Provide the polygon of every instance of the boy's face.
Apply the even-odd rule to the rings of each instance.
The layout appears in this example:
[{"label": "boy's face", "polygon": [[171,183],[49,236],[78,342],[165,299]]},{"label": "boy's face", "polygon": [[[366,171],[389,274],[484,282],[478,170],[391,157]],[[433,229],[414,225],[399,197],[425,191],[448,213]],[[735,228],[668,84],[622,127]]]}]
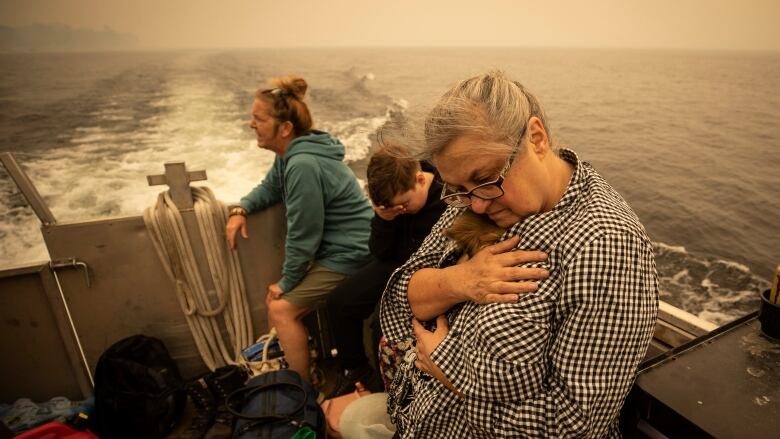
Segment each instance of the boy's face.
[{"label": "boy's face", "polygon": [[403,213],[410,214],[415,214],[421,210],[425,206],[428,195],[425,185],[425,178],[422,173],[418,172],[414,187],[408,191],[394,196],[391,200],[392,206],[402,206],[404,209]]}]

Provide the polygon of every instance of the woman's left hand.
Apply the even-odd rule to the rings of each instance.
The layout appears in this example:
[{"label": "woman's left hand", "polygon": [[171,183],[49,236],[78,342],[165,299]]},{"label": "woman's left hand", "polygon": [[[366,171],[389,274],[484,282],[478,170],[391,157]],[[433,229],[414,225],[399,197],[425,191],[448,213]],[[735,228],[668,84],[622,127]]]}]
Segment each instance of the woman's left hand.
[{"label": "woman's left hand", "polygon": [[447,378],[439,367],[431,360],[430,355],[447,335],[449,331],[447,316],[442,314],[437,317],[436,324],[436,328],[433,332],[426,330],[423,326],[417,319],[413,319],[412,323],[414,332],[416,337],[416,356],[415,367],[439,380],[441,383],[461,397],[462,395],[452,384]]},{"label": "woman's left hand", "polygon": [[433,332],[426,330],[423,326],[417,319],[413,319],[412,323],[414,332],[416,339],[416,343],[417,359],[415,365],[420,370],[429,374],[433,375],[432,370],[438,368],[430,358],[430,354],[434,351],[449,332],[448,322],[446,316],[442,314],[437,317],[436,322],[436,328]]}]

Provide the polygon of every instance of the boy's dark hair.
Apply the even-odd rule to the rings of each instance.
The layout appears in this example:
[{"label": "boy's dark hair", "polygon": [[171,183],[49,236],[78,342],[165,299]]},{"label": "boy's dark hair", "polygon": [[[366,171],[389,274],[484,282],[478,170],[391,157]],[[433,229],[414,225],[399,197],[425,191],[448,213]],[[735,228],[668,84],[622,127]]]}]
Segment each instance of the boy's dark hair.
[{"label": "boy's dark hair", "polygon": [[369,197],[375,206],[381,206],[390,207],[392,198],[415,188],[417,172],[421,169],[419,162],[409,157],[401,147],[386,145],[376,151],[371,157],[366,171]]}]

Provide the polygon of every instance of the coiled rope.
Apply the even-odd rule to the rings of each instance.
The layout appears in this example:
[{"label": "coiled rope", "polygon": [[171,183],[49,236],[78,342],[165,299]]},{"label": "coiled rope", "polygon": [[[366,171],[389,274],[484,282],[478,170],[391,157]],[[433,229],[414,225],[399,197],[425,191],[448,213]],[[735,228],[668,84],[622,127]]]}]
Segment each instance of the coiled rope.
[{"label": "coiled rope", "polygon": [[[191,187],[194,201],[194,209],[209,268],[215,290],[206,291],[190,241],[180,212],[167,191],[160,193],[155,206],[145,209],[143,216],[145,224],[160,260],[169,278],[174,282],[176,295],[189,327],[198,350],[206,366],[212,371],[224,365],[242,363],[241,350],[252,343],[252,322],[242,273],[237,254],[229,249],[225,234],[225,225],[228,219],[227,207],[216,199],[210,189],[203,187]],[[224,327],[228,341],[220,328]]]}]

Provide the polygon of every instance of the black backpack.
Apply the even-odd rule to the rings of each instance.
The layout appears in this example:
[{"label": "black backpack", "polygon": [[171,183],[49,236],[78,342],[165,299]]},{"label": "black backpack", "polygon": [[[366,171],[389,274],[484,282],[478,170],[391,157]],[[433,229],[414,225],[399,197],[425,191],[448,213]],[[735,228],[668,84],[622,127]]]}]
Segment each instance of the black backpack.
[{"label": "black backpack", "polygon": [[148,438],[153,439],[162,438],[172,430],[181,418],[186,402],[186,393],[183,380],[177,367],[161,340],[136,334],[114,344],[105,351],[98,360],[95,373],[95,405],[93,414],[90,418],[92,430],[102,439]]}]

